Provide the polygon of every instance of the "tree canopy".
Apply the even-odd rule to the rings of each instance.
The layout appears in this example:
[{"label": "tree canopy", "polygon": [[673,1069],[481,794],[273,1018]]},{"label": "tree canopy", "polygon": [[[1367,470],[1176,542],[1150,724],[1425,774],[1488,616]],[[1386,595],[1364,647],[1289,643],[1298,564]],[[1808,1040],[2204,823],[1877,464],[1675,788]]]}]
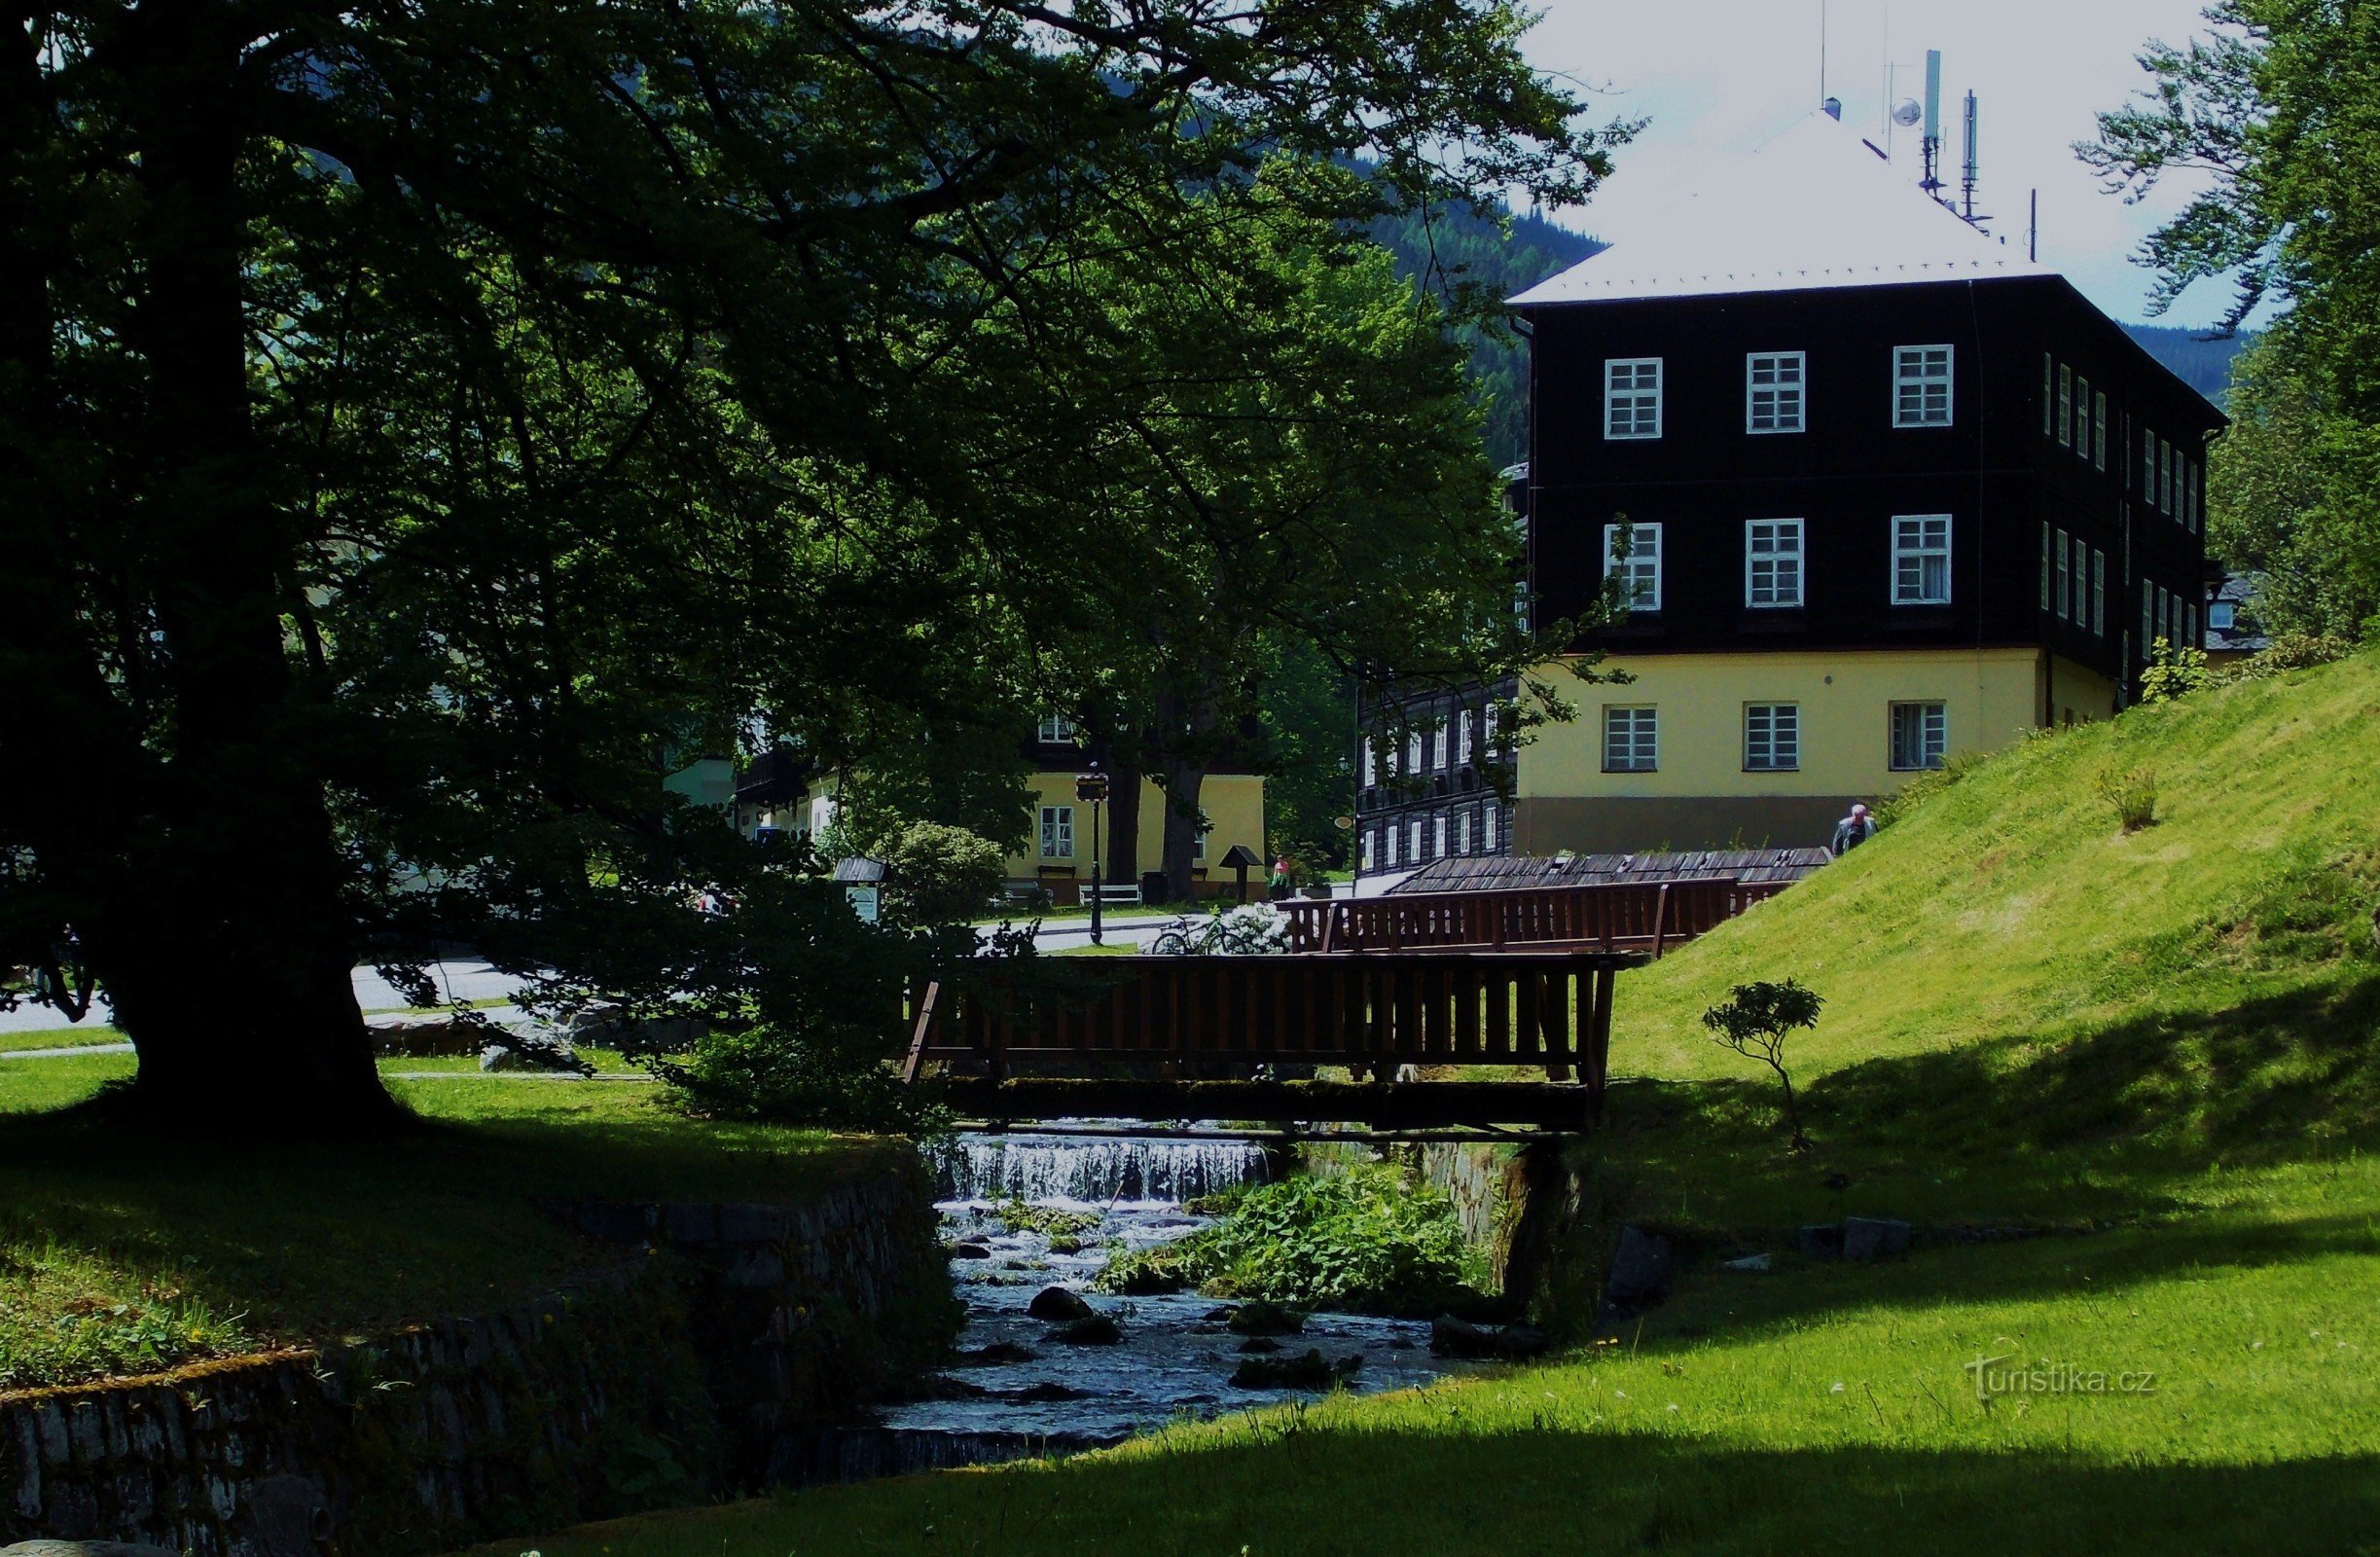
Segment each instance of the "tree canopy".
[{"label": "tree canopy", "polygon": [[[359,956],[404,970],[453,937],[552,981],[703,1015],[761,1014],[779,1031],[851,1033],[877,1021],[903,960],[782,851],[747,849],[714,817],[665,799],[661,776],[751,732],[957,731],[1025,690],[1019,649],[1079,626],[1079,599],[1016,586],[1064,555],[1113,597],[1148,580],[1148,556],[1115,546],[1100,503],[1053,500],[1046,477],[1135,435],[1100,323],[1101,272],[1206,282],[1173,307],[1246,307],[1262,300],[1261,235],[1282,218],[1336,225],[1513,188],[1575,200],[1604,173],[1609,139],[1519,57],[1525,16],[1503,0],[1354,0],[1343,5],[906,0],[885,7],[631,0],[610,7],[148,0],[21,8],[0,69],[0,506],[11,561],[0,681],[24,692],[0,744],[0,962],[77,961],[96,974],[141,1056],[132,1102],[164,1112],[306,1129],[384,1110],[348,978]],[[1322,167],[1363,158],[1382,178],[1263,179],[1262,163]]]}]

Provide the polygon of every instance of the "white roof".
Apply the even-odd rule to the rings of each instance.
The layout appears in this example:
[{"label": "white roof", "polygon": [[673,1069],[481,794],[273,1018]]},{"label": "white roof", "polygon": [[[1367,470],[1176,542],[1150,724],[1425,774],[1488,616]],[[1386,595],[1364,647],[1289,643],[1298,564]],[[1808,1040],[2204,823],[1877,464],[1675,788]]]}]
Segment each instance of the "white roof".
[{"label": "white roof", "polygon": [[1881,160],[1856,132],[1822,113],[1812,113],[1754,152],[1716,161],[1677,196],[1649,208],[1606,249],[1511,299],[1520,306],[2056,274],[2050,268],[2027,261],[2022,248],[1986,235],[1921,192],[1903,170]]}]

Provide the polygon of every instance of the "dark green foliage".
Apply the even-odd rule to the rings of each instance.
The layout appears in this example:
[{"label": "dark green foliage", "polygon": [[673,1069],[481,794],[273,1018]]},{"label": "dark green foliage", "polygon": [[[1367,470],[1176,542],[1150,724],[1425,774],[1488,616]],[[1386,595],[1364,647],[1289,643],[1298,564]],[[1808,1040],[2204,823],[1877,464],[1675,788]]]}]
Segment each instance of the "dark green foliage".
[{"label": "dark green foliage", "polygon": [[2100,137],[2075,148],[2116,193],[2138,199],[2175,171],[2192,180],[2185,206],[2145,242],[2139,259],[2156,272],[2154,307],[2161,310],[2197,281],[2228,278],[2236,289],[2223,328],[2234,329],[2267,302],[2288,310],[2236,364],[2228,405],[2239,425],[2215,450],[2208,476],[2210,547],[2231,567],[2269,575],[2255,611],[2266,627],[2360,638],[2380,632],[2380,33],[2363,8],[2280,0],[2218,0],[2204,13],[2212,29],[2181,46],[2152,41],[2141,57],[2155,85],[2141,102],[2099,116]]},{"label": "dark green foliage", "polygon": [[1450,1201],[1392,1168],[1373,1165],[1331,1177],[1296,1177],[1250,1191],[1221,1222],[1171,1245],[1118,1254],[1100,1276],[1103,1289],[1147,1291],[1193,1287],[1209,1295],[1263,1300],[1286,1306],[1418,1316],[1441,1313],[1452,1303],[1475,1302],[1482,1272],[1478,1256],[1465,1246]]},{"label": "dark green foliage", "polygon": [[1000,845],[965,829],[930,822],[914,822],[898,830],[881,848],[880,856],[886,868],[883,907],[886,920],[897,926],[922,928],[967,923],[987,909],[1001,887],[1005,859]]},{"label": "dark green foliage", "polygon": [[1457,205],[1431,212],[1408,212],[1375,222],[1371,235],[1395,256],[1399,272],[1433,289],[1446,289],[1471,299],[1479,315],[1457,332],[1469,348],[1469,369],[1487,411],[1483,436],[1490,465],[1499,470],[1528,457],[1528,350],[1498,309],[1490,313],[1485,305],[1501,302],[1601,251],[1606,245],[1533,213],[1485,215],[1476,206]]},{"label": "dark green foliage", "polygon": [[699,1117],[888,1133],[925,1134],[943,1128],[947,1117],[929,1091],[904,1085],[882,1057],[883,1046],[845,1046],[763,1025],[741,1028],[719,1028],[701,1037],[684,1057],[651,1057],[646,1063],[669,1088],[668,1103]]},{"label": "dark green foliage", "polygon": [[1727,1000],[1703,1012],[1702,1021],[1720,1046],[1765,1064],[1776,1073],[1782,1087],[1785,1113],[1791,1132],[1790,1148],[1799,1151],[1809,1146],[1797,1110],[1791,1079],[1785,1061],[1785,1042],[1793,1031],[1815,1029],[1823,999],[1790,977],[1783,982],[1757,981],[1734,986]]}]

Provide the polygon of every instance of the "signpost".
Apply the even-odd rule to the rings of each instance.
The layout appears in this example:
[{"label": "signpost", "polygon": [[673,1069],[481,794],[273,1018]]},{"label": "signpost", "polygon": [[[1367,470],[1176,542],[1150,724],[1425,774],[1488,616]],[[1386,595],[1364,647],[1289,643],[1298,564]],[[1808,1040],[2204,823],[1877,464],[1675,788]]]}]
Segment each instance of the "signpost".
[{"label": "signpost", "polygon": [[1103,867],[1101,861],[1102,807],[1109,794],[1110,781],[1108,776],[1099,771],[1096,762],[1090,771],[1077,776],[1076,792],[1078,801],[1089,804],[1093,810],[1092,835],[1094,862],[1091,913],[1091,943],[1095,946],[1102,945],[1101,912],[1103,895]]}]

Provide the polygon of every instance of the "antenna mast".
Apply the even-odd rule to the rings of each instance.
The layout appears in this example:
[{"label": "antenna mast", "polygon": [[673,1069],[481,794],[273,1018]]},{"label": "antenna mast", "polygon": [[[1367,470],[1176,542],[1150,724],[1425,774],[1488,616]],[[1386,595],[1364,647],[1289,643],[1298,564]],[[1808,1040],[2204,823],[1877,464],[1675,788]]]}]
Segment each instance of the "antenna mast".
[{"label": "antenna mast", "polygon": [[1926,84],[1923,129],[1923,175],[1920,186],[1929,198],[1939,199],[1943,184],[1939,175],[1941,144],[1940,105],[1941,52],[1929,49],[1926,59]]},{"label": "antenna mast", "polygon": [[1963,217],[1971,224],[1976,223],[1975,199],[1978,177],[1977,141],[1978,109],[1976,93],[1969,90],[1965,100],[1964,145],[1965,151],[1962,185]]}]

